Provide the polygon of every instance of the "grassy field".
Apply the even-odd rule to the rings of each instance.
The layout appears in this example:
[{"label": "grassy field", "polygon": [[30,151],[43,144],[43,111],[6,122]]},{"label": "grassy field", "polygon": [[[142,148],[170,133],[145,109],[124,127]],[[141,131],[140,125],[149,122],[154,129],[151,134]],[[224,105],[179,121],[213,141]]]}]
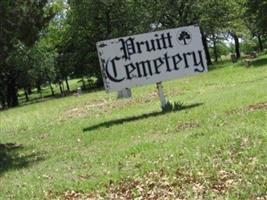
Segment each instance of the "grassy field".
[{"label": "grassy field", "polygon": [[[62,96],[60,94],[60,89],[58,84],[52,84],[53,89],[55,93],[55,97],[52,96],[50,88],[48,85],[42,86],[42,94],[38,93],[36,88],[32,90],[32,94],[30,95],[29,96],[29,101],[27,102],[25,97],[24,90],[20,90],[19,93],[19,99],[20,105],[28,105],[33,103],[37,103],[45,101],[52,99],[56,97],[58,98]],[[72,79],[68,81],[70,89],[70,93],[76,92],[78,87],[81,87],[81,89],[83,85],[81,79]],[[65,81],[63,81],[63,85],[65,85],[62,87],[67,96],[69,96],[68,92],[67,91],[67,87]],[[88,81],[85,80],[85,81],[87,85],[85,86],[88,86]],[[88,87],[87,91],[89,89]]]},{"label": "grassy field", "polygon": [[116,100],[116,94],[107,94],[103,91],[85,94],[79,97],[73,96],[60,99],[55,99],[8,110],[0,113],[0,144],[14,143],[18,145],[0,145],[0,199],[23,199],[84,198],[87,194],[92,197],[101,196],[105,198],[114,198],[130,199],[140,196],[146,198],[157,197],[165,195],[167,199],[179,198],[184,199],[256,199],[267,195],[267,60],[267,56],[263,56],[253,62],[253,67],[246,68],[240,63],[233,65],[229,62],[225,62],[212,66],[209,73],[168,82],[164,82],[164,89],[170,101],[179,104],[181,108],[168,112],[161,112],[159,99],[154,85],[147,86],[133,89],[133,98],[129,100]]}]

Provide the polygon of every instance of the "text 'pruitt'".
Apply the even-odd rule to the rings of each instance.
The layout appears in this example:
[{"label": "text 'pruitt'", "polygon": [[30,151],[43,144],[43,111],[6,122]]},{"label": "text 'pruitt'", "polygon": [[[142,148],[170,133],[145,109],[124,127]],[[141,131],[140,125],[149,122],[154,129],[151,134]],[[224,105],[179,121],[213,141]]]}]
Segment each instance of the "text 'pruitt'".
[{"label": "text 'pruitt'", "polygon": [[205,55],[200,32],[198,26],[189,26],[180,28],[156,32],[138,35],[105,41],[97,43],[99,58],[105,87],[107,91],[116,91],[137,86],[164,81],[207,71],[207,67]]}]

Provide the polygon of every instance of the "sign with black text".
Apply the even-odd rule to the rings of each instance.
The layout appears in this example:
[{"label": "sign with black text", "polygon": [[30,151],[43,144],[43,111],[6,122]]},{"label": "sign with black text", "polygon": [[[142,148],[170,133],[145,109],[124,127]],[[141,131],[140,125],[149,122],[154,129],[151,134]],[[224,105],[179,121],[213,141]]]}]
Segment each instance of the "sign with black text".
[{"label": "sign with black text", "polygon": [[98,53],[104,84],[107,91],[119,91],[126,88],[131,88],[137,86],[165,81],[200,73],[207,72],[207,64],[204,49],[202,42],[202,37],[198,26],[188,26],[179,28],[125,37],[99,42],[97,44]]}]

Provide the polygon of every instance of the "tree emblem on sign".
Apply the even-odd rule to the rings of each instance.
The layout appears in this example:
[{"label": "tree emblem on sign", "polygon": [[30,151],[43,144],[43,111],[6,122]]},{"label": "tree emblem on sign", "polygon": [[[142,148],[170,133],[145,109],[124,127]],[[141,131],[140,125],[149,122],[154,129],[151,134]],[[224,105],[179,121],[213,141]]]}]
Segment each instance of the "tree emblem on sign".
[{"label": "tree emblem on sign", "polygon": [[178,35],[178,42],[183,45],[187,45],[191,42],[192,38],[190,33],[187,31],[181,31]]}]

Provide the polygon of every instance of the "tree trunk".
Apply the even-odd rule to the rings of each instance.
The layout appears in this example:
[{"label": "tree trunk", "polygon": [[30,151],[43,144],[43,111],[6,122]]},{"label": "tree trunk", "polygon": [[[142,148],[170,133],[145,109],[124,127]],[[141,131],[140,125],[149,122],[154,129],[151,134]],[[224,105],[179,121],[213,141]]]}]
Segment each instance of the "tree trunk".
[{"label": "tree trunk", "polygon": [[218,56],[217,47],[216,44],[217,46],[216,42],[217,44],[216,39],[214,35],[213,40],[213,44],[214,56],[215,62],[218,62]]},{"label": "tree trunk", "polygon": [[258,38],[259,48],[262,53],[263,50],[263,45],[262,40],[260,35],[258,35],[257,38]]},{"label": "tree trunk", "polygon": [[86,85],[83,77],[82,80],[82,84],[83,84],[82,88],[85,90],[86,89]]},{"label": "tree trunk", "polygon": [[65,80],[68,92],[69,91],[70,93],[70,86],[69,88],[68,78],[66,76]]},{"label": "tree trunk", "polygon": [[54,90],[52,84],[50,80],[49,79],[49,84],[52,96],[55,96]]},{"label": "tree trunk", "polygon": [[46,71],[46,76],[48,81],[51,93],[52,97],[53,96],[55,95],[54,90],[52,85],[52,81],[46,69],[45,73]]},{"label": "tree trunk", "polygon": [[32,91],[31,86],[27,88],[27,91],[30,96],[32,93]]},{"label": "tree trunk", "polygon": [[3,110],[5,108],[6,104],[5,98],[4,95],[1,95],[0,98],[0,102]]},{"label": "tree trunk", "polygon": [[62,88],[62,82],[61,81],[58,83],[59,85],[61,96],[64,96],[64,92]]},{"label": "tree trunk", "polygon": [[37,86],[37,92],[40,93],[41,93],[41,86],[38,82],[36,88]]},{"label": "tree trunk", "polygon": [[26,102],[30,101],[29,100],[28,92],[27,88],[24,88],[24,91]]},{"label": "tree trunk", "polygon": [[4,84],[5,86],[2,85],[0,89],[0,101],[1,107],[3,110],[6,106],[6,84],[5,83],[7,82],[3,81],[4,77],[3,79],[0,75],[0,78],[2,78],[2,80],[1,84]]},{"label": "tree trunk", "polygon": [[40,97],[41,98],[43,98],[42,89],[41,87],[39,91]]},{"label": "tree trunk", "polygon": [[207,38],[205,34],[203,33],[205,32],[201,32],[202,34],[202,40],[204,48],[204,49],[206,55],[207,63],[208,65],[212,65],[211,57],[209,52]]},{"label": "tree trunk", "polygon": [[10,79],[9,77],[7,88],[7,101],[8,107],[13,107],[18,106],[19,102],[18,101],[18,97],[17,93],[18,91],[16,83],[16,79],[12,77]]},{"label": "tree trunk", "polygon": [[240,51],[240,45],[238,36],[234,33],[231,33],[232,36],[234,40],[235,44],[235,49],[236,57],[238,60],[241,56]]},{"label": "tree trunk", "polygon": [[42,94],[42,90],[41,85],[38,81],[36,84],[37,84],[36,88],[37,86],[37,91],[40,95],[40,98],[43,98]]}]

